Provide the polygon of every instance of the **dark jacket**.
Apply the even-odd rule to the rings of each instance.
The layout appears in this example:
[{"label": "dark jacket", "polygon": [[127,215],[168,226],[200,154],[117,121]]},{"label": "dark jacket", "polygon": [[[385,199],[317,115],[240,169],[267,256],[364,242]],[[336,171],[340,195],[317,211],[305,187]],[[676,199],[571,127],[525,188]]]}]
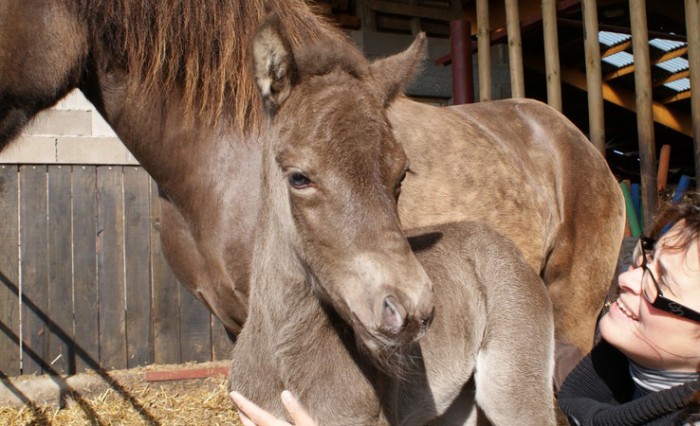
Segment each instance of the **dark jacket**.
[{"label": "dark jacket", "polygon": [[615,425],[683,425],[687,420],[687,415],[697,411],[698,407],[690,407],[690,400],[694,393],[700,390],[700,381],[688,383],[632,400],[635,385],[629,373],[628,361],[625,355],[602,339],[599,344],[586,356],[566,378],[557,397],[559,405],[563,413],[576,419],[582,426]]}]

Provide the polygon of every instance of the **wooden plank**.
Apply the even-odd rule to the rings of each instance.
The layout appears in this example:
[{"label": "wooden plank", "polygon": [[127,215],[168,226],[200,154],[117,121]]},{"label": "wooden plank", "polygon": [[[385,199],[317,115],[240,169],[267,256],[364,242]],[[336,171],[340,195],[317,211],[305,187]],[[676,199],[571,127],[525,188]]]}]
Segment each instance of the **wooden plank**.
[{"label": "wooden plank", "polygon": [[20,166],[20,243],[22,308],[23,374],[43,373],[50,363],[48,348],[48,289],[47,260],[48,256],[47,227],[47,166],[32,166]]},{"label": "wooden plank", "polygon": [[153,363],[153,340],[151,316],[151,295],[149,245],[149,221],[150,217],[149,198],[149,175],[140,167],[124,167],[125,252],[126,286],[126,304],[127,362],[129,368]]},{"label": "wooden plank", "polygon": [[0,170],[0,219],[0,374],[8,376],[15,376],[20,374],[20,342],[19,267],[19,256],[18,247],[19,239],[18,206],[18,166],[6,165],[1,165]]},{"label": "wooden plank", "polygon": [[233,343],[223,325],[218,319],[217,317],[212,314],[211,316],[212,344],[212,360],[226,360],[231,359]]},{"label": "wooden plank", "polygon": [[181,347],[182,362],[194,361],[203,362],[212,360],[210,318],[210,313],[203,303],[196,299],[183,285],[180,289]]},{"label": "wooden plank", "polygon": [[75,358],[73,342],[73,304],[71,226],[71,170],[69,166],[49,166],[48,171],[48,300],[49,326],[49,358],[54,371],[62,373],[75,373]]},{"label": "wooden plank", "polygon": [[153,300],[154,358],[157,364],[176,364],[181,362],[180,341],[179,284],[163,255],[160,238],[161,203],[157,184],[151,179],[150,184],[150,251]]},{"label": "wooden plank", "polygon": [[123,208],[122,171],[120,167],[105,166],[97,168],[97,187],[98,191],[97,226],[98,249],[97,260],[100,329],[99,334],[101,366],[106,369],[123,369],[127,367],[126,353],[124,273]]},{"label": "wooden plank", "polygon": [[99,331],[98,327],[99,311],[97,271],[97,238],[96,234],[97,206],[97,179],[95,166],[74,166],[72,176],[73,216],[74,274],[74,314],[75,328],[74,337],[76,353],[76,371],[80,372],[90,369],[97,369],[99,365]]}]

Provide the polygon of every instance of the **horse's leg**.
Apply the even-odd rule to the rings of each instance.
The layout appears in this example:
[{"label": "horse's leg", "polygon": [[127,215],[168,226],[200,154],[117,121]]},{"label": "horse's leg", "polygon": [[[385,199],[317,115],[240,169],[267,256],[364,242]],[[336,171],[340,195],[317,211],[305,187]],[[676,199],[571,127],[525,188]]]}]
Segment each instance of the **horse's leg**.
[{"label": "horse's leg", "polygon": [[78,84],[88,50],[87,35],[85,25],[80,22],[74,10],[64,2],[31,0],[22,2],[9,1],[0,3],[0,149],[4,148],[13,138],[17,136],[25,124],[38,112],[51,106]]},{"label": "horse's leg", "polygon": [[624,204],[620,190],[608,170],[591,170],[587,175],[590,182],[586,186],[565,188],[566,194],[575,194],[565,208],[565,222],[573,222],[573,226],[562,226],[554,248],[547,260],[543,274],[553,306],[558,345],[556,376],[563,379],[576,362],[564,362],[571,348],[567,348],[567,344],[577,347],[583,356],[592,348],[597,318],[605,300],[616,266],[624,228]]}]

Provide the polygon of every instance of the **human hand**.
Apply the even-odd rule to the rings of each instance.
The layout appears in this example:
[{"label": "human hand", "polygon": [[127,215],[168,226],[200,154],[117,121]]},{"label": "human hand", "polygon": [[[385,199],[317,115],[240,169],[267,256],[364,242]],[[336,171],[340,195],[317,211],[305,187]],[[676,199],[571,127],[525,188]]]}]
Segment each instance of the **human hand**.
[{"label": "human hand", "polygon": [[[244,426],[292,426],[288,422],[278,419],[271,414],[260,407],[237,392],[233,391],[230,396],[234,403],[238,406],[240,419]],[[296,426],[316,426],[315,422],[288,390],[282,391],[281,398],[283,403],[293,421]]]}]

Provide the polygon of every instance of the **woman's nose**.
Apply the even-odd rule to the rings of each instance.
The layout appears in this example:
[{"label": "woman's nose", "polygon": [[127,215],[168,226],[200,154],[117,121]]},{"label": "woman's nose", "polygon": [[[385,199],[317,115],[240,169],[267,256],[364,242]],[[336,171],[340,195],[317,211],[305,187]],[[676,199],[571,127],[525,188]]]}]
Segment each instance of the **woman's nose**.
[{"label": "woman's nose", "polygon": [[624,289],[631,292],[635,294],[641,294],[642,282],[644,271],[642,267],[631,267],[625,272],[620,274],[618,278],[618,285],[620,289]]}]

